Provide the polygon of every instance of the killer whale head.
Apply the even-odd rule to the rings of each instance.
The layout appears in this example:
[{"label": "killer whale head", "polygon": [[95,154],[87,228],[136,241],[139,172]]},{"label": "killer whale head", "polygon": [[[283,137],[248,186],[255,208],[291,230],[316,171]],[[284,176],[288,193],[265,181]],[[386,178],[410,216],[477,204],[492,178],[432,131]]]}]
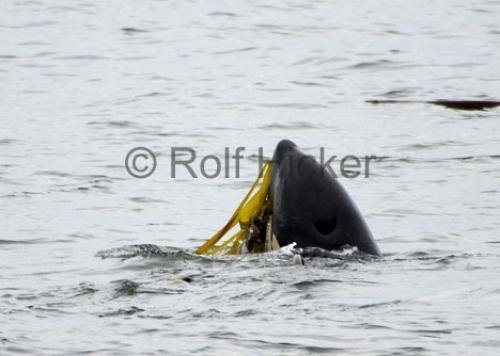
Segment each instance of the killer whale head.
[{"label": "killer whale head", "polygon": [[357,207],[337,179],[333,177],[327,169],[321,165],[311,156],[306,155],[300,151],[296,144],[289,140],[281,140],[277,146],[273,156],[271,180],[271,195],[273,203],[273,232],[281,247],[295,242],[297,247],[301,248],[310,247],[318,247],[328,250],[334,250],[341,249],[344,245],[356,246],[360,252],[380,256],[380,252],[367,225]]}]

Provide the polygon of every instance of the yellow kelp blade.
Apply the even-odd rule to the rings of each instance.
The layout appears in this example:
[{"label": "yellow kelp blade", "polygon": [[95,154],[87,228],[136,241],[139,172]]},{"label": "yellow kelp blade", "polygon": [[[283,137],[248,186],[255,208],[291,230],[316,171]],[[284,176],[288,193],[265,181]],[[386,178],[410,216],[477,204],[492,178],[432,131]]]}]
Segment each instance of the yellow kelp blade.
[{"label": "yellow kelp blade", "polygon": [[[258,177],[227,223],[209,239],[196,250],[196,254],[203,255],[203,254],[214,255],[223,252],[232,243],[228,253],[231,254],[237,254],[241,243],[247,237],[251,224],[256,216],[263,213],[264,210],[269,208],[270,197],[269,196],[271,177],[271,162],[265,161],[263,168],[262,175]],[[220,245],[216,246],[217,242],[233,228],[239,223],[240,229],[237,233],[230,237]],[[263,181],[259,188],[258,187],[260,181]]]},{"label": "yellow kelp blade", "polygon": [[[261,186],[259,190],[239,209],[238,218],[241,228],[248,228],[252,221],[255,216],[263,210],[265,201],[269,194],[270,182],[270,168],[263,175],[263,181]],[[257,181],[260,180],[258,176]]]}]

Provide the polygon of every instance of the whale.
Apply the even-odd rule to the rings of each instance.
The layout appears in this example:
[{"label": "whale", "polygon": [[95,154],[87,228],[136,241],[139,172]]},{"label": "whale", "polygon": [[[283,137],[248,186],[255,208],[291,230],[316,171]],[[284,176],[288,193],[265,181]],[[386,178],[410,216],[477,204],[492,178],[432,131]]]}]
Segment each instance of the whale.
[{"label": "whale", "polygon": [[296,248],[317,247],[326,250],[341,250],[347,246],[356,247],[359,252],[375,256],[381,256],[380,250],[376,243],[370,230],[354,202],[340,183],[327,169],[312,157],[301,152],[295,143],[286,139],[279,142],[272,157],[270,192],[272,200],[272,232],[281,247],[294,243]]}]

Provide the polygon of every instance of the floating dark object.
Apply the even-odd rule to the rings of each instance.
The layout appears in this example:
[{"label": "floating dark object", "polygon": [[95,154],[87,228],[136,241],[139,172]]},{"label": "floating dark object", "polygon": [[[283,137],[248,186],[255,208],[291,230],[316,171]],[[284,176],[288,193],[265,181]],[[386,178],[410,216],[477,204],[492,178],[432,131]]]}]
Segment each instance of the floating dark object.
[{"label": "floating dark object", "polygon": [[468,100],[463,101],[441,100],[431,101],[429,103],[453,109],[462,110],[481,110],[493,108],[500,106],[500,102],[496,101],[472,101],[474,100],[466,101]]},{"label": "floating dark object", "polygon": [[178,274],[174,276],[175,280],[182,281],[189,283],[191,283],[193,280],[193,278],[187,275],[179,274]]},{"label": "floating dark object", "polygon": [[424,103],[437,105],[452,109],[473,111],[476,110],[483,110],[493,108],[500,106],[500,101],[480,100],[441,100],[423,101],[401,100],[367,100],[366,103],[377,104],[396,104],[419,103]]}]

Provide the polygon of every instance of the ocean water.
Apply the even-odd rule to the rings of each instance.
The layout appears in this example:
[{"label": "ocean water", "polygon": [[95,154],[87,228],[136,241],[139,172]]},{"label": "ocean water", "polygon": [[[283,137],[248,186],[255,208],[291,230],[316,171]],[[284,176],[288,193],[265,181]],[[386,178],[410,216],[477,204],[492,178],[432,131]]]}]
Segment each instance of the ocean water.
[{"label": "ocean water", "polygon": [[[500,198],[500,110],[460,111],[421,103],[373,105],[366,100],[498,99],[500,95],[500,1],[427,1],[409,2],[253,1],[229,2],[173,1],[69,2],[67,1],[4,1],[0,19],[0,354],[42,354],[303,355],[310,354],[415,355],[497,354],[500,347]],[[287,248],[268,254],[218,258],[196,257],[194,249],[224,224],[257,175],[259,147],[267,157],[282,138],[293,139],[305,152],[317,156],[322,146],[329,155],[375,155],[368,177],[338,178],[361,210],[384,256],[376,261],[360,260],[347,251],[334,258],[304,258],[304,265],[296,264]],[[190,147],[197,151],[196,173],[204,155],[223,157],[226,146],[233,152],[237,146],[245,147],[239,179],[231,167],[229,178],[191,178],[183,169],[175,179],[171,178],[171,148]],[[123,164],[128,151],[139,146],[150,148],[157,157],[157,168],[148,179],[130,177]]]}]

